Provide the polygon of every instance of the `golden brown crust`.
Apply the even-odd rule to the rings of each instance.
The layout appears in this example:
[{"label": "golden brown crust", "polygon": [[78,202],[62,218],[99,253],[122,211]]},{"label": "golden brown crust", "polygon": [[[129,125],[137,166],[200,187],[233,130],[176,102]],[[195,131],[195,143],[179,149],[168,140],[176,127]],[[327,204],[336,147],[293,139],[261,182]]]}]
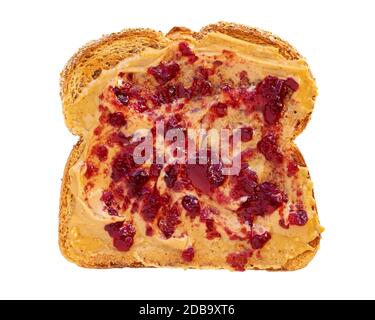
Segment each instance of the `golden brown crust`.
[{"label": "golden brown crust", "polygon": [[215,24],[211,24],[201,29],[200,33],[198,34],[200,38],[201,37],[206,34],[213,32],[217,32],[225,34],[238,39],[246,41],[251,43],[263,45],[276,47],[283,56],[287,59],[291,60],[295,60],[301,58],[301,56],[294,47],[287,42],[283,40],[269,32],[264,31],[256,28],[251,28],[247,26],[239,24],[223,22],[220,22]]},{"label": "golden brown crust", "polygon": [[[174,27],[165,37],[162,33],[147,29],[129,29],[106,36],[97,41],[91,42],[79,50],[69,61],[61,74],[60,93],[63,104],[65,119],[67,107],[72,105],[79,96],[83,89],[104,70],[111,69],[124,59],[142,51],[147,48],[161,49],[167,46],[171,39],[191,37],[198,39],[211,32],[219,32],[235,38],[253,43],[277,48],[282,56],[290,60],[301,59],[300,54],[288,43],[268,32],[233,23],[220,22],[203,27],[200,32],[196,33],[184,27]],[[143,267],[142,263],[130,263],[124,259],[108,255],[96,255],[95,258],[75,255],[71,253],[69,246],[66,240],[68,232],[68,222],[71,215],[70,208],[71,196],[69,170],[75,164],[81,153],[83,141],[81,139],[73,149],[67,162],[62,183],[60,203],[59,243],[61,251],[66,258],[82,267],[95,268],[138,267]],[[319,248],[320,237],[309,244],[316,249],[304,253],[288,261],[280,270],[289,271],[303,268],[311,261]],[[295,136],[302,132],[310,118],[311,113],[296,127]],[[304,159],[297,147],[293,145],[296,161],[301,165],[306,166]],[[68,123],[68,127],[75,134],[79,134]]]}]

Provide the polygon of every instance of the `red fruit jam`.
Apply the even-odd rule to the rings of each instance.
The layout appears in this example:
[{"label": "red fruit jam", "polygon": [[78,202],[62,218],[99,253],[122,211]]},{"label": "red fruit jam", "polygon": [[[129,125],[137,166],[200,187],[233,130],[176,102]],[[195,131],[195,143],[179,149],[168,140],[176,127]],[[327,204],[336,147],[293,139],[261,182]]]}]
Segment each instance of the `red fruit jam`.
[{"label": "red fruit jam", "polygon": [[303,226],[307,224],[308,220],[308,215],[306,211],[304,210],[299,210],[295,213],[290,213],[288,219],[290,225],[301,226]]},{"label": "red fruit jam", "polygon": [[248,259],[252,256],[252,252],[249,250],[244,251],[239,253],[232,253],[228,255],[226,260],[229,265],[236,271],[245,271],[245,268],[248,262]]},{"label": "red fruit jam", "polygon": [[108,233],[113,239],[113,244],[116,249],[123,252],[128,251],[129,251],[132,246],[134,242],[134,237],[136,233],[135,229],[131,223],[120,222],[116,222],[105,226],[105,229]]},{"label": "red fruit jam", "polygon": [[265,232],[262,234],[256,235],[252,235],[250,241],[251,245],[254,250],[257,250],[263,248],[266,243],[271,239],[271,235],[269,232]]},{"label": "red fruit jam", "polygon": [[159,220],[158,225],[159,228],[164,235],[166,239],[167,239],[171,238],[175,231],[178,224],[182,223],[181,222],[179,218],[179,213],[176,207],[173,207],[167,211],[164,217]]},{"label": "red fruit jam", "polygon": [[294,79],[290,78],[286,80],[278,79],[277,77],[269,76],[259,83],[256,89],[256,100],[258,101],[258,105],[263,111],[263,115],[265,120],[267,124],[272,125],[276,123],[280,119],[283,109],[285,100],[288,95],[294,91],[298,90],[298,83]]},{"label": "red fruit jam", "polygon": [[126,120],[124,116],[121,112],[116,112],[111,114],[110,114],[108,118],[108,122],[111,126],[116,127],[122,127],[126,125]]},{"label": "red fruit jam", "polygon": [[290,177],[294,176],[298,173],[299,169],[299,167],[296,161],[293,160],[288,163],[287,172],[288,177]]},{"label": "red fruit jam", "polygon": [[162,63],[161,63],[157,66],[148,68],[148,73],[154,77],[158,83],[162,85],[177,77],[177,75],[180,71],[180,67],[177,63],[173,62],[168,64]]},{"label": "red fruit jam", "polygon": [[115,87],[114,89],[113,87],[113,92],[118,100],[122,105],[126,105],[128,104],[130,99],[129,96],[126,91],[122,90],[119,88]]},{"label": "red fruit jam", "polygon": [[191,217],[192,218],[194,218],[200,214],[200,205],[199,200],[195,197],[190,195],[186,195],[182,200],[182,205],[185,209],[187,211],[187,215]]},{"label": "red fruit jam", "polygon": [[246,166],[245,168],[242,168],[238,176],[236,176],[232,177],[233,188],[231,192],[231,195],[233,199],[237,200],[244,196],[253,195],[255,194],[255,189],[258,185],[258,179],[257,174]]},{"label": "red fruit jam", "polygon": [[241,141],[244,142],[248,142],[252,140],[253,138],[253,129],[250,127],[243,127],[245,128],[241,128]]},{"label": "red fruit jam", "polygon": [[187,176],[191,182],[194,188],[203,193],[208,194],[212,192],[223,184],[225,180],[225,176],[224,176],[222,171],[224,166],[221,163],[217,164],[204,164],[203,162],[201,165],[198,157],[195,164],[187,164],[186,169]]},{"label": "red fruit jam", "polygon": [[86,168],[85,177],[89,179],[90,178],[91,178],[98,173],[99,170],[92,162],[88,161],[86,163]]},{"label": "red fruit jam", "polygon": [[165,170],[165,174],[164,179],[168,188],[173,188],[175,184],[176,180],[177,182],[178,170],[177,165],[169,165]]},{"label": "red fruit jam", "polygon": [[108,150],[106,146],[102,145],[98,145],[93,148],[93,154],[95,154],[101,162],[103,162],[107,160],[108,154]]},{"label": "red fruit jam", "polygon": [[248,198],[241,206],[238,212],[239,216],[242,221],[247,221],[252,226],[254,219],[255,216],[264,216],[272,213],[277,209],[281,207],[284,203],[288,201],[287,196],[274,184],[269,182],[265,182],[255,187],[253,191],[249,192]]},{"label": "red fruit jam", "polygon": [[258,150],[264,155],[267,160],[279,164],[283,162],[283,155],[279,149],[277,143],[277,137],[273,134],[269,134],[265,136],[259,141],[259,142],[257,146]]},{"label": "red fruit jam", "polygon": [[124,151],[115,156],[112,163],[112,172],[111,177],[114,182],[117,182],[124,178],[127,178],[132,171],[136,166],[133,156],[131,153]]},{"label": "red fruit jam", "polygon": [[152,222],[156,217],[159,211],[162,206],[162,199],[159,194],[155,192],[146,196],[143,203],[143,207],[141,211],[142,216],[146,222]]},{"label": "red fruit jam", "polygon": [[212,240],[215,238],[221,238],[221,234],[216,230],[215,222],[213,218],[209,218],[205,220],[206,224],[206,236],[208,240]]},{"label": "red fruit jam", "polygon": [[225,179],[225,177],[223,174],[223,166],[220,162],[219,164],[210,164],[207,169],[207,176],[208,180],[211,185],[212,186],[216,188],[220,186],[224,183]]},{"label": "red fruit jam", "polygon": [[182,253],[182,257],[185,262],[189,262],[193,261],[195,255],[195,251],[193,247],[189,247],[189,248],[183,251]]},{"label": "red fruit jam", "polygon": [[188,57],[188,62],[192,64],[198,60],[198,58],[194,53],[189,46],[187,42],[182,42],[180,43],[179,44],[179,51],[181,52],[182,56]]},{"label": "red fruit jam", "polygon": [[219,102],[211,106],[211,109],[214,114],[219,118],[221,118],[227,116],[228,110],[228,106],[226,104],[222,103]]}]

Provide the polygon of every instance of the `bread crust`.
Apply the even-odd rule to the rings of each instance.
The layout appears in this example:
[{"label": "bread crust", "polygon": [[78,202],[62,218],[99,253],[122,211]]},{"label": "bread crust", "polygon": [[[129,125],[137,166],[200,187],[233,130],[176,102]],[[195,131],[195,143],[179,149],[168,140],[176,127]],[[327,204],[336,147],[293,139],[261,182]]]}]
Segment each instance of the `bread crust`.
[{"label": "bread crust", "polygon": [[[166,35],[150,29],[126,29],[120,32],[104,36],[99,40],[90,42],[79,50],[68,62],[61,74],[60,89],[60,94],[63,105],[64,114],[67,126],[73,134],[80,135],[68,121],[67,111],[74,103],[87,85],[99,76],[103,70],[111,69],[124,59],[141,52],[147,48],[161,49],[167,47],[172,39],[183,39],[187,37],[192,37],[199,39],[212,32],[217,32],[252,43],[277,48],[282,56],[289,60],[295,60],[303,58],[295,48],[285,41],[268,32],[234,23],[219,22],[202,28],[200,32],[195,32],[183,27],[174,27]],[[93,257],[78,256],[72,253],[67,242],[67,236],[69,231],[68,222],[72,214],[71,205],[72,199],[71,184],[69,171],[79,158],[83,148],[84,142],[81,136],[79,141],[73,148],[66,165],[62,181],[59,216],[59,244],[62,254],[70,261],[82,267],[91,268],[102,268],[145,267],[142,263],[134,262],[104,254]],[[289,261],[279,269],[273,269],[268,271],[291,271],[303,268],[312,260],[319,248],[320,236],[310,243],[314,250],[305,252]],[[305,160],[297,147],[292,143],[293,153],[298,164],[306,167]],[[294,137],[303,131],[310,119],[310,114],[296,127]]]}]

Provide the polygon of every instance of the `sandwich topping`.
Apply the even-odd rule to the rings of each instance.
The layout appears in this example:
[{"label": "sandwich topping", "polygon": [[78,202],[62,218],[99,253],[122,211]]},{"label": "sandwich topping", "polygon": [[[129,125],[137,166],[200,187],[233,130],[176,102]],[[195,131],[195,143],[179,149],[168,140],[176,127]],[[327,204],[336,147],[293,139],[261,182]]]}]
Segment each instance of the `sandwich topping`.
[{"label": "sandwich topping", "polygon": [[[157,255],[167,248],[169,261],[189,267],[198,259],[202,265],[225,265],[242,272],[247,266],[260,267],[264,265],[278,266],[308,250],[312,250],[310,243],[319,236],[321,230],[317,228],[315,204],[304,200],[311,197],[312,185],[304,183],[308,173],[303,161],[290,145],[293,138],[293,133],[300,124],[296,115],[299,102],[304,93],[301,87],[303,66],[291,67],[289,76],[279,72],[277,66],[266,60],[264,69],[259,68],[259,60],[250,60],[242,53],[224,48],[195,48],[192,42],[178,42],[170,46],[159,59],[142,68],[121,68],[97,95],[97,116],[80,160],[70,172],[79,196],[76,201],[82,210],[76,221],[81,221],[80,233],[85,234],[94,220],[100,227],[94,233],[98,249],[139,257],[144,265],[158,265]],[[240,130],[241,136],[239,153],[234,151],[228,159],[218,159],[214,150],[208,148],[207,161],[202,164],[200,151],[206,136],[196,138],[194,150],[189,147],[191,141],[190,130],[207,132],[212,129]],[[148,141],[153,148],[139,153],[147,160],[139,164],[133,156]],[[239,167],[235,175],[227,175],[224,170],[234,163],[234,159],[238,159]],[[157,161],[159,148],[164,148],[163,161]],[[284,252],[285,258],[277,258],[277,252]],[[142,136],[138,133],[142,130],[147,132]],[[234,137],[230,136],[228,141],[233,143]],[[185,161],[169,161],[177,158]]]}]

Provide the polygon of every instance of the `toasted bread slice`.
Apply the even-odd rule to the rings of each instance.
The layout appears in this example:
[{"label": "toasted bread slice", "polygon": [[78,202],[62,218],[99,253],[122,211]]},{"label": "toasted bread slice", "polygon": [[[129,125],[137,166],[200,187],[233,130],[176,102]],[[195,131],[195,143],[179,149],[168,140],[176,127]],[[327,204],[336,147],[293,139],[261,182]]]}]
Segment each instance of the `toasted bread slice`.
[{"label": "toasted bread slice", "polygon": [[[67,162],[62,185],[60,210],[59,240],[61,251],[67,259],[81,266],[90,268],[141,267],[224,268],[242,271],[247,269],[294,270],[302,268],[308,264],[318,250],[321,232],[310,176],[304,160],[293,140],[305,127],[310,118],[317,92],[314,79],[306,62],[292,46],[269,33],[237,24],[219,23],[203,28],[198,34],[182,27],[174,27],[167,35],[148,29],[131,29],[107,36],[80,49],[68,63],[61,76],[61,96],[66,123],[71,132],[80,137]],[[177,165],[135,164],[129,157],[140,142],[134,143],[134,133],[141,129],[154,129],[156,120],[164,119],[168,127],[176,129],[242,129],[242,169],[234,176],[223,176],[222,165]]]}]

